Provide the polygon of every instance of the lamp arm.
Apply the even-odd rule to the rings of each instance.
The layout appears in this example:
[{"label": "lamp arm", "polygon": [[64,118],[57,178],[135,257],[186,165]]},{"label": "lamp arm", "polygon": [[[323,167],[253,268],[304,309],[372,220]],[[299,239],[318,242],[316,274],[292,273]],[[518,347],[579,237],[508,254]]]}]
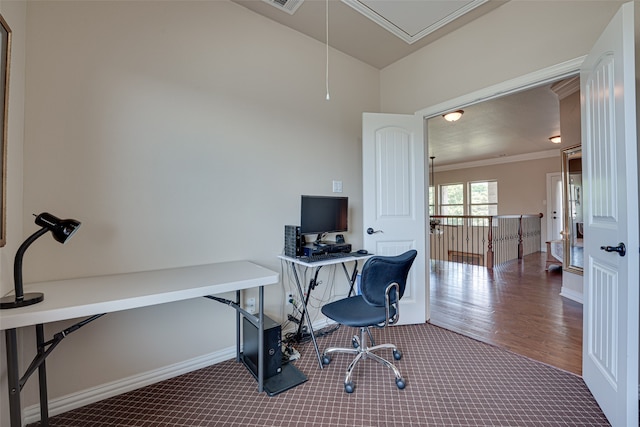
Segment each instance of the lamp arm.
[{"label": "lamp arm", "polygon": [[14,281],[15,297],[16,301],[20,301],[24,299],[22,272],[22,264],[23,256],[27,248],[36,240],[40,237],[45,234],[49,231],[45,226],[43,228],[37,231],[24,241],[17,251],[14,262]]}]

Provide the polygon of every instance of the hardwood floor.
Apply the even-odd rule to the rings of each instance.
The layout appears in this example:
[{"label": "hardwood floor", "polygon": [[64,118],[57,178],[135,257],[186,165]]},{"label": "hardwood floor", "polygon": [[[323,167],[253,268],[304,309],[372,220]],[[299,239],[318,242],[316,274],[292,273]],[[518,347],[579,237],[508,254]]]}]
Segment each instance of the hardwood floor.
[{"label": "hardwood floor", "polygon": [[562,269],[555,268],[545,271],[545,253],[539,252],[527,256],[522,260],[515,260],[490,270],[482,267],[437,261],[431,261],[431,323],[436,325],[497,346],[573,373],[582,375],[582,305],[560,296],[562,280]]}]

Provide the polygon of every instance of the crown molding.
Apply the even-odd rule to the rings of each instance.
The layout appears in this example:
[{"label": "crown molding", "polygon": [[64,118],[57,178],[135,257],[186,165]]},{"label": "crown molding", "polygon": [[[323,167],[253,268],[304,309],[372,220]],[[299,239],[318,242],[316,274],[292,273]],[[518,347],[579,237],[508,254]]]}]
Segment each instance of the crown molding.
[{"label": "crown molding", "polygon": [[560,157],[560,149],[553,149],[550,150],[503,157],[474,161],[438,166],[434,166],[434,172],[439,172],[489,166],[501,164],[535,160],[549,158]]},{"label": "crown molding", "polygon": [[572,77],[555,83],[551,86],[551,90],[558,95],[559,101],[574,93],[580,90],[580,79],[577,75]]}]

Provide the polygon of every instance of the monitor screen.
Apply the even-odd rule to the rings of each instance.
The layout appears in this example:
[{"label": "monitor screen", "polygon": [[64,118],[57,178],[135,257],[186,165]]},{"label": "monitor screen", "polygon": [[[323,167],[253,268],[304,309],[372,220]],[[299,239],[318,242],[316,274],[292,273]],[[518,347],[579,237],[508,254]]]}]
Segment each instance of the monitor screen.
[{"label": "monitor screen", "polygon": [[338,232],[344,232],[348,231],[348,226],[347,222],[348,216],[348,197],[318,196],[301,195],[301,217],[300,230],[301,234],[316,234],[320,236],[325,233]]}]

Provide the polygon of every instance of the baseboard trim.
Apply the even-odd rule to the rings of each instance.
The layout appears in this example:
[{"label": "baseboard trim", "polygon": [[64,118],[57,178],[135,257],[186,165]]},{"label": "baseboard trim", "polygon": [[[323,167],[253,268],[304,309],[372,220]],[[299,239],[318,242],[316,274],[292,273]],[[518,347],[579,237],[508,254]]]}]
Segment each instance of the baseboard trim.
[{"label": "baseboard trim", "polygon": [[560,296],[564,297],[577,302],[581,304],[583,304],[583,294],[563,287],[561,289]]},{"label": "baseboard trim", "polygon": [[[199,369],[231,359],[235,358],[236,348],[233,346],[228,348],[164,367],[139,374],[87,389],[54,399],[49,399],[49,415],[53,416],[130,391]],[[39,403],[25,408],[23,414],[26,425],[40,420],[40,407]]]}]

